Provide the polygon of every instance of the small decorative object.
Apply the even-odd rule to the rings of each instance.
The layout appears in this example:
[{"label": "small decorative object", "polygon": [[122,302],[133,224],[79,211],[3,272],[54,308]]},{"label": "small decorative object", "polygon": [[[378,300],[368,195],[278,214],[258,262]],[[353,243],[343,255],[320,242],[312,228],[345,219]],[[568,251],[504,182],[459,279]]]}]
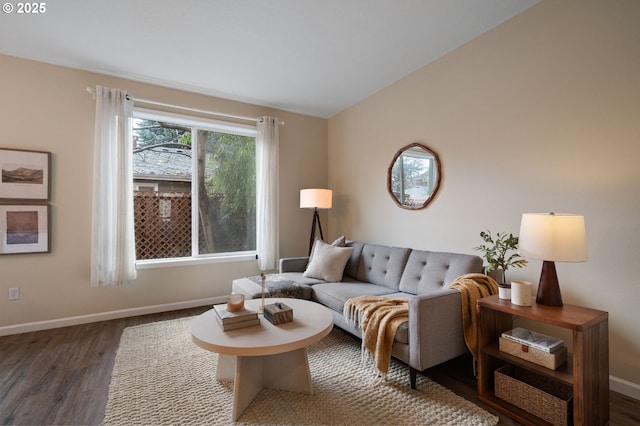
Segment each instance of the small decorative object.
[{"label": "small decorative object", "polygon": [[511,283],[511,302],[516,305],[523,306],[532,306],[532,285],[530,282],[519,280],[513,280]]},{"label": "small decorative object", "polygon": [[524,213],[522,217],[520,231],[522,239],[522,251],[524,256],[535,259],[543,260],[542,270],[537,293],[536,303],[551,306],[562,306],[563,304],[554,261],[565,262],[582,262],[587,260],[587,252],[586,233],[584,216],[573,214],[539,213]]},{"label": "small decorative object", "polygon": [[227,297],[227,312],[239,312],[244,310],[244,295],[240,294],[232,294]]},{"label": "small decorative object", "polygon": [[507,300],[511,300],[511,284],[503,283],[502,283],[498,285],[498,290],[499,298],[502,299]]},{"label": "small decorative object", "polygon": [[264,315],[265,319],[275,325],[293,321],[293,313],[292,309],[283,303],[279,302],[275,302],[277,303],[267,305],[265,306]]},{"label": "small decorative object", "polygon": [[[527,260],[521,257],[517,252],[507,256],[508,251],[516,251],[518,248],[519,238],[510,233],[497,233],[495,239],[492,235],[490,230],[480,232],[481,237],[486,244],[482,244],[474,248],[474,250],[482,251],[484,257],[488,264],[486,270],[488,275],[492,275],[499,284],[503,284],[507,282],[504,275],[507,270],[511,267],[521,268],[527,265]],[[489,273],[495,271],[493,274]]]},{"label": "small decorative object", "polygon": [[266,276],[265,274],[261,272],[260,274],[261,280],[261,304],[259,308],[258,307],[258,311],[259,315],[264,313],[265,303],[265,284]]}]

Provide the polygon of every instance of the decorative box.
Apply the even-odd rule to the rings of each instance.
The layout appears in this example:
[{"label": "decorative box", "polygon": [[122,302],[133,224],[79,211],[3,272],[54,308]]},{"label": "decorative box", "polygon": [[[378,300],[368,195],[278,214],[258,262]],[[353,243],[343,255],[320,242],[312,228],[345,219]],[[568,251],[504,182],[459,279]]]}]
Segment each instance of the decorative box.
[{"label": "decorative box", "polygon": [[264,308],[264,317],[270,322],[275,325],[276,325],[292,321],[293,319],[293,313],[292,309],[283,303],[277,301],[277,303],[265,305]]},{"label": "decorative box", "polygon": [[553,370],[557,369],[567,361],[567,351],[566,347],[562,347],[562,348],[550,353],[545,352],[535,348],[500,337],[499,340],[499,347],[500,351],[504,352],[517,357],[545,367]]},{"label": "decorative box", "polygon": [[494,370],[495,396],[516,406],[554,425],[567,425],[573,423],[573,391],[570,385],[541,376],[528,370],[511,365],[506,365]]}]

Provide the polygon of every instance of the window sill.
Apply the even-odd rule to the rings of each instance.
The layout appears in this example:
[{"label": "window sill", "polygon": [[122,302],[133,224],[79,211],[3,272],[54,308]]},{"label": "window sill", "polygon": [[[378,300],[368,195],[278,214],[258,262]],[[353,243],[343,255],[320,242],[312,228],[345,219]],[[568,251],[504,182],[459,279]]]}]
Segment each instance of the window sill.
[{"label": "window sill", "polygon": [[240,253],[233,253],[220,255],[183,258],[175,258],[152,260],[142,260],[136,261],[136,269],[138,270],[164,268],[198,265],[208,264],[252,261],[256,260],[256,252],[242,252]]}]

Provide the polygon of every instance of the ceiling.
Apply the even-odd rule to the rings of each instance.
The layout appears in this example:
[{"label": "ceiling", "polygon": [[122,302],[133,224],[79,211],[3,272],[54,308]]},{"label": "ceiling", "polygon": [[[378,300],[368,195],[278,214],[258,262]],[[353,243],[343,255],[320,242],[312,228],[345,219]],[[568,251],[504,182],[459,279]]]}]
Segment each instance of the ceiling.
[{"label": "ceiling", "polygon": [[57,0],[46,2],[46,11],[41,14],[0,13],[0,53],[265,106],[325,118],[330,117],[460,46],[535,4],[538,0],[160,0]]}]

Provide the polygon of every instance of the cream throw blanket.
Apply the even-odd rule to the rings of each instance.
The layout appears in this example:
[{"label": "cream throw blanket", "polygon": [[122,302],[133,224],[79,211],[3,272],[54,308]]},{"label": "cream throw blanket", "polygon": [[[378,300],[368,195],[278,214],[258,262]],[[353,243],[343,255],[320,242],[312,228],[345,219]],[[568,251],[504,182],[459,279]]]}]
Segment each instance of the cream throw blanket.
[{"label": "cream throw blanket", "polygon": [[477,273],[473,273],[460,276],[449,287],[455,289],[461,292],[462,309],[462,317],[465,343],[473,355],[477,360],[477,300],[498,293],[498,284],[494,279],[486,275]]},{"label": "cream throw blanket", "polygon": [[362,329],[362,341],[363,355],[365,350],[370,354],[373,359],[376,368],[384,377],[388,371],[394,338],[398,327],[404,322],[408,321],[408,300],[397,298],[387,298],[379,296],[364,295],[346,300],[343,313],[347,322]]}]

